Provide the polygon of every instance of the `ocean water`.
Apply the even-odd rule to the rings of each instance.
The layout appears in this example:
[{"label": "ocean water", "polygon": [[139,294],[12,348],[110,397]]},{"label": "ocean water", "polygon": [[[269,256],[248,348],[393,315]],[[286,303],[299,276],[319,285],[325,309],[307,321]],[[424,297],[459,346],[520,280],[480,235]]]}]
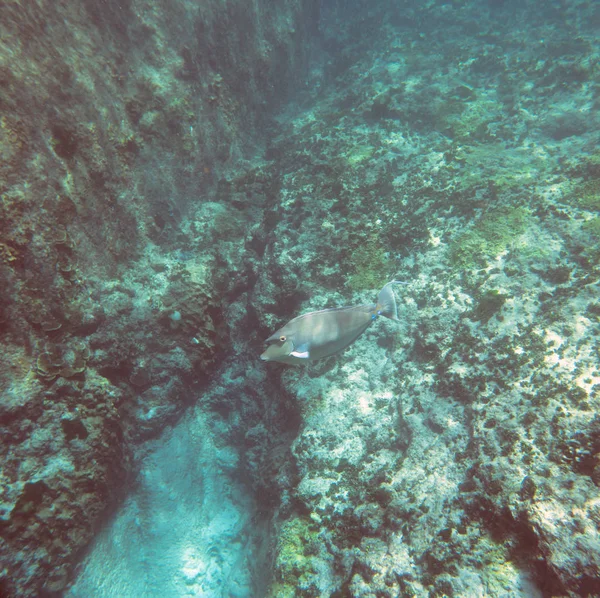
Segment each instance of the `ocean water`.
[{"label": "ocean water", "polygon": [[[1,502],[0,597],[93,598],[492,597],[600,596],[600,109],[600,4],[583,0],[391,1],[144,0],[67,2],[51,4],[6,3],[0,7],[0,341]],[[261,361],[267,338],[272,359]]]},{"label": "ocean water", "polygon": [[193,410],[177,426],[151,445],[147,456],[143,459],[137,482],[114,519],[99,533],[88,556],[84,559],[76,582],[65,595],[72,597],[199,596],[215,597],[227,596],[248,597],[257,595],[259,584],[252,579],[256,529],[252,517],[256,509],[252,496],[239,480],[239,456],[232,447],[215,445],[218,440],[201,412]]}]

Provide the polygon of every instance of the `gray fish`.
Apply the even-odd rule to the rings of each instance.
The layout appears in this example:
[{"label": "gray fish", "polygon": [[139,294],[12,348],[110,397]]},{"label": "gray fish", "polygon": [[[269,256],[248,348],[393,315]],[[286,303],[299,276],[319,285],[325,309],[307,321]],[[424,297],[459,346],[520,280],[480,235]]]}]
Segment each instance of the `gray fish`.
[{"label": "gray fish", "polygon": [[366,304],[353,307],[332,308],[308,313],[293,319],[266,339],[267,348],[261,356],[263,361],[275,361],[288,364],[300,364],[330,356],[341,351],[350,345],[381,315],[394,320],[398,320],[396,302],[391,285],[403,283],[396,281],[392,281],[384,286],[378,296],[377,304]]}]

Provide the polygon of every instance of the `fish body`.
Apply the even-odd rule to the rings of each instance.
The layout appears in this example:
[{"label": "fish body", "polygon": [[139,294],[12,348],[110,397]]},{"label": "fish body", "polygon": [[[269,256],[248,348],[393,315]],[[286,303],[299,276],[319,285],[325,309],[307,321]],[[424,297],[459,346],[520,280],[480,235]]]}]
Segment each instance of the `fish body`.
[{"label": "fish body", "polygon": [[265,361],[275,361],[288,364],[302,364],[336,354],[352,344],[380,315],[394,320],[398,320],[395,297],[392,288],[392,284],[401,284],[397,281],[392,281],[384,286],[379,294],[377,303],[348,307],[333,308],[308,313],[294,318],[265,340],[268,346],[260,358]]}]

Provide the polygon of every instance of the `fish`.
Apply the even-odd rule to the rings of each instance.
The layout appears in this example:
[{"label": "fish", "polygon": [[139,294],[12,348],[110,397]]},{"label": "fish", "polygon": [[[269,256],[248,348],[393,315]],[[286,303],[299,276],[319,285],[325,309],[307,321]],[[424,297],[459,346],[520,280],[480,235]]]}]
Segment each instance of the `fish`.
[{"label": "fish", "polygon": [[356,306],[333,308],[306,313],[291,320],[265,340],[267,347],[260,357],[264,361],[271,361],[295,365],[300,365],[328,357],[342,351],[356,341],[380,315],[393,320],[398,320],[396,300],[391,286],[404,283],[397,281],[391,281],[382,288],[378,295],[377,303],[365,304]]}]

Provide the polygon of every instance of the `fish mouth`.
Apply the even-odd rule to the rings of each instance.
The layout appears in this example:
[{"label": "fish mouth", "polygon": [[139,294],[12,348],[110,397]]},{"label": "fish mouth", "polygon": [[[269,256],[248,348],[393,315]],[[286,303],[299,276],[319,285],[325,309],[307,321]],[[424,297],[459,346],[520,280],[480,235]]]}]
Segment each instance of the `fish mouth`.
[{"label": "fish mouth", "polygon": [[263,361],[269,361],[269,358],[267,357],[266,352],[260,355],[260,359]]}]

